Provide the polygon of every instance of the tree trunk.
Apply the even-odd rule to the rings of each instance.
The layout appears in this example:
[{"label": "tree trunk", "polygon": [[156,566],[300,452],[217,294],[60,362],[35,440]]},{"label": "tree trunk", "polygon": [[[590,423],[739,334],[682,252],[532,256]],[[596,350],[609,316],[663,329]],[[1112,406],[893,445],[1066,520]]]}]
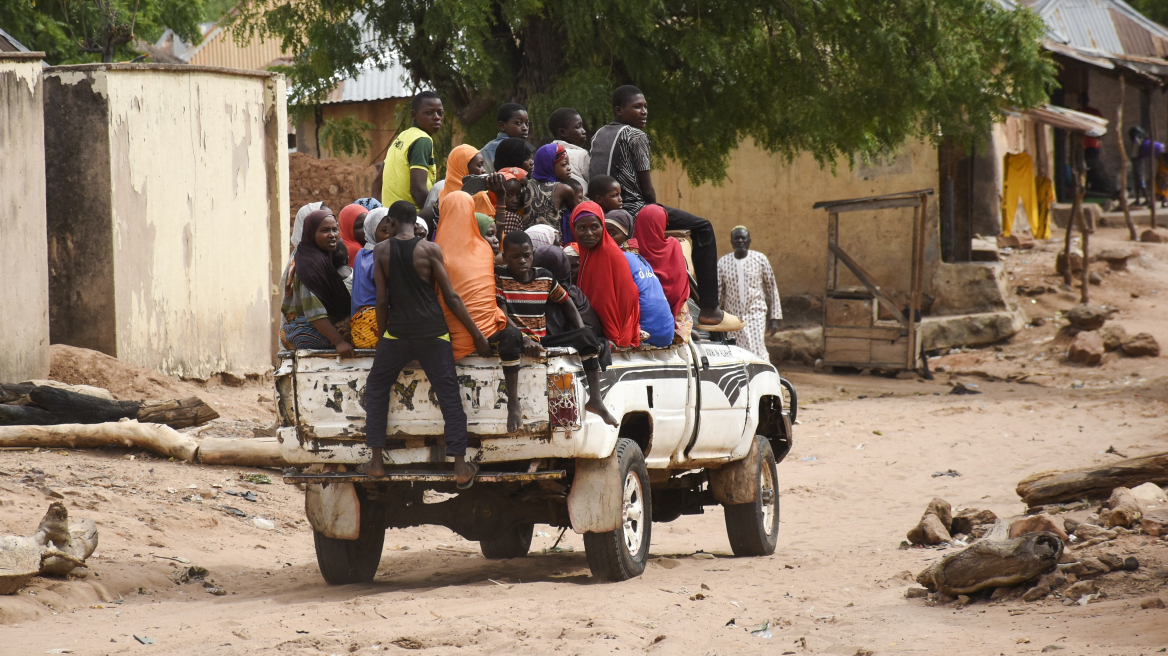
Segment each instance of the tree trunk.
[{"label": "tree trunk", "polygon": [[1120,172],[1118,190],[1118,197],[1124,214],[1125,222],[1129,230],[1130,240],[1138,241],[1137,229],[1131,215],[1126,192],[1128,169],[1128,160],[1123,135],[1123,114],[1125,98],[1125,76],[1119,75],[1119,97],[1117,106],[1115,122],[1112,126],[1112,131],[1116,138],[1117,146],[1120,157]]},{"label": "tree trunk", "polygon": [[1084,468],[1062,472],[1041,472],[1024,478],[1016,487],[1016,492],[1029,507],[1064,502],[1087,498],[1108,498],[1116,487],[1134,487],[1146,482],[1162,485],[1168,482],[1168,452],[1123,460],[1107,465]]},{"label": "tree trunk", "polygon": [[[1079,209],[1077,205],[1079,201],[1079,197],[1076,192],[1073,197],[1076,205],[1073,205],[1071,214],[1068,219],[1064,239],[1064,256],[1065,268],[1063,273],[1064,277],[1064,283],[1070,288],[1073,281],[1073,277],[1070,254],[1072,243],[1072,239],[1075,223],[1075,217]],[[1068,159],[1073,163],[1074,151],[1071,145],[1074,140],[1072,133],[1068,132],[1066,136],[1066,151]]]},{"label": "tree trunk", "polygon": [[173,428],[183,428],[201,425],[220,417],[219,413],[197,397],[190,397],[185,399],[160,402],[149,402],[143,403],[136,416],[139,422],[165,424]]},{"label": "tree trunk", "polygon": [[951,596],[973,593],[983,589],[1017,585],[1036,578],[1056,566],[1063,551],[1063,543],[1054,533],[1041,532],[1001,541],[980,540],[961,552],[948,555],[919,574],[916,580],[931,590]]},{"label": "tree trunk", "polygon": [[64,424],[49,426],[10,426],[0,427],[0,447],[83,448],[95,448],[105,446],[116,446],[144,449],[163,456],[193,462],[198,446],[197,442],[167,426],[152,424],[144,424],[131,420],[96,424]]},{"label": "tree trunk", "polygon": [[58,419],[53,423],[84,423],[91,424],[117,421],[124,418],[135,418],[142,404],[137,402],[110,401],[96,397],[47,386],[39,386],[28,392],[28,398],[38,406],[52,413]]},{"label": "tree trunk", "polygon": [[197,461],[202,464],[284,468],[289,465],[282,456],[277,438],[250,438],[234,439],[212,438],[203,438],[197,453]]}]

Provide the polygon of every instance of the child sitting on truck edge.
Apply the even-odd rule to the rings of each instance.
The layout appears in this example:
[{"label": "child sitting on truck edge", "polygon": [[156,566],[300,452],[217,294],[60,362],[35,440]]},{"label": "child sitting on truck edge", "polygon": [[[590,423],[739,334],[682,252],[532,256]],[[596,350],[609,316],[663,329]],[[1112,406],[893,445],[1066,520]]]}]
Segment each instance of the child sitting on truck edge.
[{"label": "child sitting on truck edge", "polygon": [[467,418],[461,401],[449,331],[435,288],[440,290],[446,305],[471,335],[478,353],[484,357],[492,357],[491,346],[472,319],[458,294],[454,291],[447,273],[441,248],[415,234],[416,209],[409,201],[397,201],[390,206],[387,219],[392,237],[379,243],[373,250],[378,333],[381,338],[366,382],[366,444],[372,451],[371,460],[357,469],[370,477],[384,476],[385,471],[382,456],[386,441],[390,394],[402,369],[415,359],[424,371],[439,402],[444,422],[446,454],[455,458],[456,487],[464,490],[472,485],[479,466],[465,461],[467,445]]},{"label": "child sitting on truck edge", "polygon": [[[507,314],[508,323],[517,327],[523,334],[523,350],[530,357],[538,357],[544,347],[572,347],[580,354],[588,385],[589,398],[584,408],[597,415],[605,422],[615,427],[619,424],[604,405],[600,388],[598,355],[601,347],[595,334],[585,326],[575,305],[571,302],[567,293],[548,270],[533,267],[534,251],[530,236],[524,231],[512,231],[504,236],[502,250],[505,266],[496,266],[495,271],[498,304]],[[563,307],[573,329],[554,335],[548,335],[545,311],[548,301],[559,304]]]}]

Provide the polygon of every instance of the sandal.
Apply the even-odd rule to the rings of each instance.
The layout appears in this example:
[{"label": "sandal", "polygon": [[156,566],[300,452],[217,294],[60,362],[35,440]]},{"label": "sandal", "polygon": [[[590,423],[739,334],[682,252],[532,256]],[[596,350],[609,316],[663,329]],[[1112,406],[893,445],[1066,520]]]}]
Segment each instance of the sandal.
[{"label": "sandal", "polygon": [[698,322],[694,324],[694,328],[704,331],[711,332],[730,332],[742,330],[746,324],[739,318],[727,312],[723,312],[723,318],[718,324],[705,324]]},{"label": "sandal", "polygon": [[473,470],[471,478],[464,483],[456,483],[456,488],[460,490],[466,490],[472,487],[480,468],[475,462],[470,462],[466,464],[469,464]]}]

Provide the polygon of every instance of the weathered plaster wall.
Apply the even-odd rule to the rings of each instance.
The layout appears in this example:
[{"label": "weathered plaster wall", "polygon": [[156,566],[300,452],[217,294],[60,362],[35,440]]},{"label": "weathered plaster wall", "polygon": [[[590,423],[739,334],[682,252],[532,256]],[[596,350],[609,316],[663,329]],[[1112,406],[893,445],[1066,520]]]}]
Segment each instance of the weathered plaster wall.
[{"label": "weathered plaster wall", "polygon": [[49,348],[48,278],[46,248],[43,97],[44,91],[40,61],[44,53],[0,53],[0,207],[0,243],[4,251],[0,259],[0,307],[5,308],[3,321],[5,348],[0,349],[0,382],[19,382],[30,379],[47,377],[50,363]]},{"label": "weathered plaster wall", "polygon": [[[730,252],[730,230],[739,223],[751,228],[754,249],[767,255],[774,269],[781,296],[805,295],[821,299],[825,287],[827,254],[827,214],[811,207],[818,201],[863,197],[938,187],[938,163],[936,147],[923,142],[908,143],[900,153],[881,164],[849,166],[842,161],[835,172],[821,167],[809,154],[803,154],[789,164],[746,141],[733,155],[725,184],[719,187],[707,184],[695,188],[690,185],[682,168],[672,161],[652,174],[659,203],[685,210],[709,219],[716,230],[720,255]],[[911,266],[911,209],[848,213],[840,216],[840,245],[876,278],[875,282],[893,293],[908,291]],[[936,195],[929,198],[926,246],[926,290],[939,257],[936,222]],[[841,264],[840,285],[860,285]]]},{"label": "weathered plaster wall", "polygon": [[[52,68],[47,75],[99,90],[86,101],[105,107],[105,124],[96,137],[107,145],[106,180],[89,181],[95,188],[84,193],[97,197],[106,194],[109,210],[94,217],[73,215],[70,220],[94,228],[101,240],[109,240],[110,264],[99,268],[99,276],[110,280],[113,290],[99,300],[113,308],[113,327],[103,326],[101,336],[119,359],[183,376],[203,378],[222,371],[238,375],[261,372],[271,367],[278,278],[285,262],[280,244],[287,242],[287,157],[283,131],[271,127],[285,124],[283,79],[275,75],[190,67],[113,65]],[[54,223],[66,224],[69,218],[57,216]],[[57,154],[67,156],[65,143]],[[74,343],[65,334],[60,341]]]}]

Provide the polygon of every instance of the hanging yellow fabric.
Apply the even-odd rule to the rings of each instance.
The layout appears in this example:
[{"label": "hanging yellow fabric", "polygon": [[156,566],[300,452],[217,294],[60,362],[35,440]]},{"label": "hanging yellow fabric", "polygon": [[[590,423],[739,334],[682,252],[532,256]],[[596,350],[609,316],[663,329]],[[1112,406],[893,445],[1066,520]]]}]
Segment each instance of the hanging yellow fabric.
[{"label": "hanging yellow fabric", "polygon": [[1003,168],[1004,175],[1002,217],[1002,236],[1010,236],[1013,226],[1013,221],[1019,199],[1021,198],[1033,236],[1038,237],[1038,206],[1035,179],[1032,158],[1025,152],[1014,154],[1005,154]]},{"label": "hanging yellow fabric", "polygon": [[1056,200],[1053,184],[1050,178],[1043,176],[1037,178],[1035,183],[1037,196],[1037,225],[1032,225],[1032,234],[1037,239],[1051,239],[1050,210],[1052,205]]}]

